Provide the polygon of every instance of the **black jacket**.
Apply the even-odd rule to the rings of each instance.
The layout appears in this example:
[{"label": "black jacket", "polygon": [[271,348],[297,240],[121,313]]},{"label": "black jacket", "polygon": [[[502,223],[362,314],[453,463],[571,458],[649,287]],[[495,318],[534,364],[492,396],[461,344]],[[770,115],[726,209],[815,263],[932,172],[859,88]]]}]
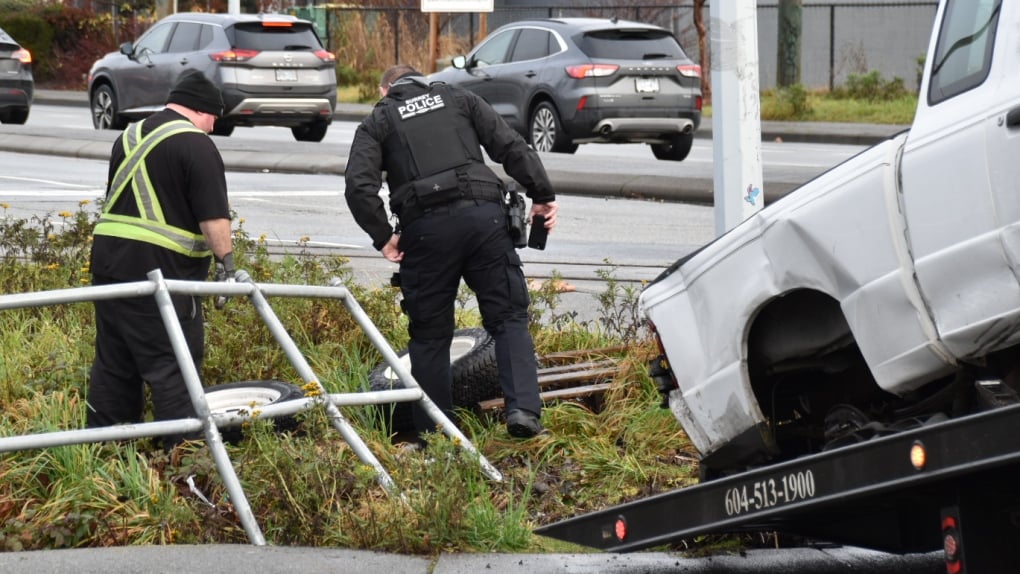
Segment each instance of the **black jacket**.
[{"label": "black jacket", "polygon": [[[379,192],[387,159],[384,155],[384,142],[395,130],[390,116],[384,108],[428,92],[424,79],[416,76],[412,82],[398,80],[358,128],[354,137],[345,172],[346,200],[356,222],[369,234],[376,249],[381,249],[393,234],[393,228],[388,220]],[[547,203],[555,200],[555,194],[541,161],[536,152],[482,99],[473,93],[455,86],[449,86],[455,109],[473,125],[479,142],[491,159],[503,166],[504,171],[520,184],[534,203]],[[390,206],[398,211],[406,198],[401,196],[402,189],[390,190]],[[491,171],[483,162],[479,161],[470,169]]]}]

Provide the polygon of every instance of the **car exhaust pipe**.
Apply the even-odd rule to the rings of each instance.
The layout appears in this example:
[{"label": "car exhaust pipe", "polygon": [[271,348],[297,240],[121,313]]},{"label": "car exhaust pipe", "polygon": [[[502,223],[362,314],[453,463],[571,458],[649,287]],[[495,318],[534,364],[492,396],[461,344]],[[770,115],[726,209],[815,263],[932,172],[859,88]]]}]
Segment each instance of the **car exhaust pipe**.
[{"label": "car exhaust pipe", "polygon": [[689,134],[693,132],[693,124],[689,123],[686,123],[682,131],[683,134]]},{"label": "car exhaust pipe", "polygon": [[598,132],[600,136],[606,137],[610,136],[613,130],[612,125],[607,123],[600,126]]}]

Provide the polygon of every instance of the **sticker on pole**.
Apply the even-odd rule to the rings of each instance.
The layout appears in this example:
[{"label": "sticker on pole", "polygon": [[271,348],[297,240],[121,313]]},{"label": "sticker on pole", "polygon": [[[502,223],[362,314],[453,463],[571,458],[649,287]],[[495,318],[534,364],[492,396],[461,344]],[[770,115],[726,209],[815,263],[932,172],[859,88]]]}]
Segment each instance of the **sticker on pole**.
[{"label": "sticker on pole", "polygon": [[484,12],[493,12],[494,8],[494,0],[421,0],[421,10],[423,13],[428,12],[475,12],[479,13]]}]

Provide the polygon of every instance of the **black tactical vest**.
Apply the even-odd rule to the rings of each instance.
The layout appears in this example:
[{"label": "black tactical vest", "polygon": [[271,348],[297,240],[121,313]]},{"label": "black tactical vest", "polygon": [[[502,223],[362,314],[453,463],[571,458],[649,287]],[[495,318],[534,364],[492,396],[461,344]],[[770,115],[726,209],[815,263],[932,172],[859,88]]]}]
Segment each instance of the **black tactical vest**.
[{"label": "black tactical vest", "polygon": [[385,98],[384,103],[393,130],[382,142],[384,161],[388,184],[395,204],[402,206],[416,205],[423,208],[444,203],[470,192],[467,174],[469,165],[476,162],[484,165],[478,139],[470,120],[458,111],[450,89],[443,83],[425,84],[422,79],[412,77],[400,80],[427,89],[427,91],[403,90],[394,97],[392,93]]}]

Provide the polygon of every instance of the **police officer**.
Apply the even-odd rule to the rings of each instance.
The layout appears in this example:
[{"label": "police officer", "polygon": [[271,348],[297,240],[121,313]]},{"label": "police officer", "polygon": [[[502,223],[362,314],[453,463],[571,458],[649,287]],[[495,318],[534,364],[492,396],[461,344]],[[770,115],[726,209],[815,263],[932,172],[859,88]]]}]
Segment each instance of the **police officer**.
[{"label": "police officer", "polygon": [[[346,170],[346,199],[355,219],[387,260],[400,263],[401,304],[409,319],[411,373],[436,405],[449,415],[452,411],[450,350],[455,324],[454,307],[461,278],[476,294],[485,329],[494,337],[499,376],[507,410],[507,430],[513,437],[528,438],[547,432],[540,421],[541,404],[537,382],[537,362],[528,327],[529,296],[520,261],[506,224],[503,182],[484,162],[481,148],[524,188],[533,201],[530,215],[544,215],[546,230],[556,225],[557,206],[553,189],[538,156],[511,127],[480,97],[458,87],[429,82],[411,66],[397,65],[383,73],[380,89],[382,98],[355,132]],[[391,226],[379,192],[384,171],[389,190],[391,210],[398,220],[397,230]],[[436,427],[416,403],[412,412],[419,435]]]},{"label": "police officer", "polygon": [[[217,148],[208,135],[224,106],[220,90],[199,71],[185,72],[169,93],[166,109],[127,127],[112,147],[106,201],[95,231],[90,263],[94,286],[145,280],[148,272],[158,268],[167,279],[206,280],[214,256],[218,280],[230,280],[234,274],[231,233],[224,164]],[[96,427],[142,421],[145,383],[149,384],[156,421],[194,416],[194,410],[167,332],[153,296],[95,301],[96,334],[95,357],[91,370],[87,401],[87,426]],[[188,295],[173,295],[172,299],[194,362],[200,367],[204,352],[203,316],[199,299]],[[162,439],[167,450],[184,437],[172,436]]]}]

